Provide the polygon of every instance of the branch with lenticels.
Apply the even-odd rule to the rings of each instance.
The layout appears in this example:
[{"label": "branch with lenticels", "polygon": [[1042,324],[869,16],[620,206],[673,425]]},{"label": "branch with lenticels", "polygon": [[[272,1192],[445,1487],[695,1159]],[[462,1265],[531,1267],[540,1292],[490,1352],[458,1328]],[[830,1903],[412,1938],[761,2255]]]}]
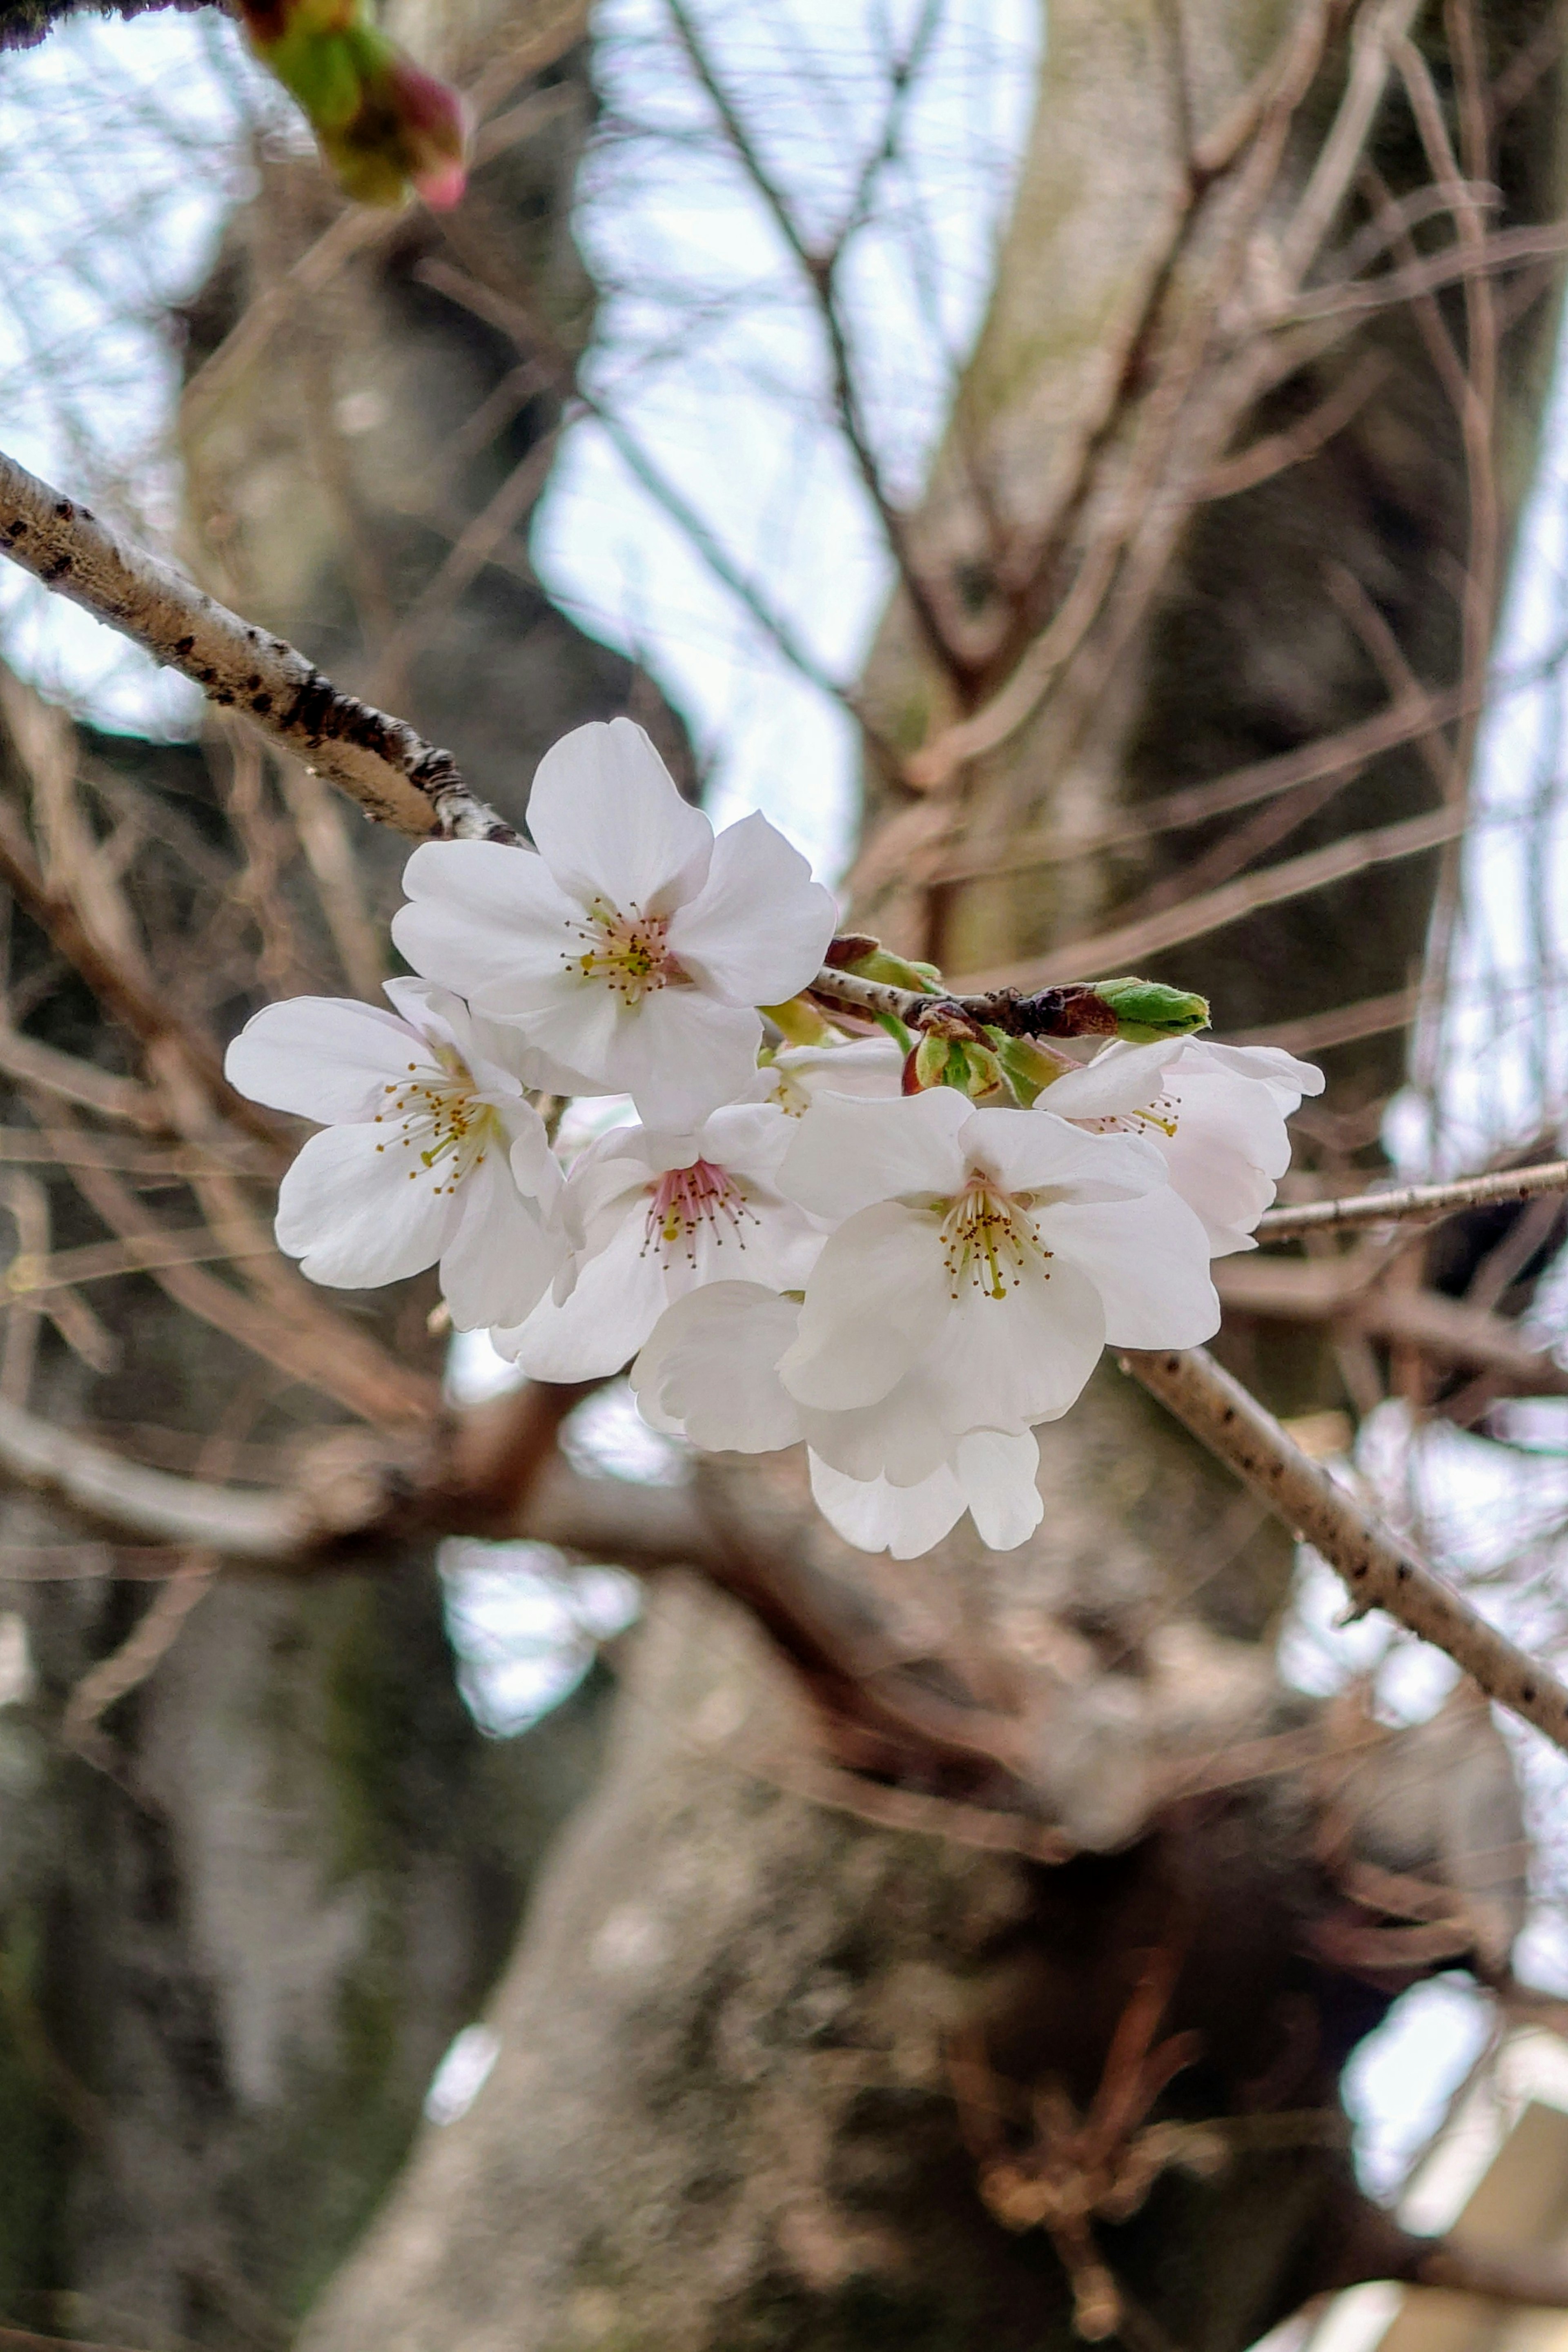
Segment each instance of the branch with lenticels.
[{"label": "branch with lenticels", "polygon": [[[0,454],[0,548],[47,584],[115,627],[351,796],[365,814],[410,836],[515,841],[517,835],[468,790],[450,754],[427,744],[407,725],[340,690],[293,647],[244,622],[154,556],[128,545],[98,519]],[[1298,1448],[1258,1402],[1202,1351],[1127,1358],[1128,1368],[1291,1528],[1308,1538],[1346,1582],[1356,1607],[1379,1607],[1455,1659],[1488,1693],[1568,1750],[1568,1688],[1506,1640]],[[103,1526],[178,1545],[199,1540],[237,1562],[306,1565],[388,1526],[385,1480],[371,1477],[360,1500],[322,1512],[319,1496],[245,1496],[139,1470],[9,1408],[0,1422],[0,1480],[29,1487]],[[1029,1039],[1115,1034],[1119,1014],[1098,988],[1078,984],[952,998],[935,985],[906,987],[847,969],[873,956],[875,940],[838,939],[808,993],[826,1010],[857,1019]],[[1265,1239],[1322,1226],[1373,1223],[1568,1186],[1568,1164],[1275,1212],[1260,1230]],[[473,1527],[472,1500],[437,1474],[417,1514],[428,1529]],[[713,1555],[712,1539],[681,1507],[674,1548],[722,1583],[734,1581]],[[509,1499],[509,1517],[536,1484],[531,1473]]]}]

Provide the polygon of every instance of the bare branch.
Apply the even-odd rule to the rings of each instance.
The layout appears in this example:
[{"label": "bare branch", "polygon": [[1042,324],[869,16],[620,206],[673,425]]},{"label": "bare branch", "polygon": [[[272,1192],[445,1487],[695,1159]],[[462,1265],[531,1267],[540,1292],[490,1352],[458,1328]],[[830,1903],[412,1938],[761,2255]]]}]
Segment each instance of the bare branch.
[{"label": "bare branch", "polygon": [[1407,2284],[1468,2294],[1507,2305],[1554,2309],[1568,2308],[1568,2267],[1555,2252],[1530,2249],[1486,2249],[1458,2244],[1447,2238],[1433,2241],[1415,2254],[1408,2270],[1402,2274]]},{"label": "bare branch", "polygon": [[241,712],[252,724],[345,792],[371,816],[415,837],[515,839],[512,830],[466,789],[451,754],[426,744],[405,722],[369,707],[338,688],[291,646],[248,625],[152,554],[124,542],[92,515],[0,453],[0,549],[41,581],[142,646],[154,659],[193,679],[215,704]]},{"label": "bare branch", "polygon": [[1568,1191],[1568,1160],[1531,1168],[1436,1184],[1411,1186],[1279,1208],[1265,1213],[1256,1230],[1262,1240],[1330,1227],[1380,1225],[1395,1221],[1446,1214],[1460,1209]]},{"label": "bare branch", "polygon": [[1378,1607],[1451,1657],[1488,1696],[1531,1723],[1553,1744],[1568,1751],[1568,1691],[1551,1671],[1500,1633],[1344,1488],[1297,1447],[1269,1413],[1202,1349],[1177,1353],[1129,1353],[1122,1365],[1300,1537],[1311,1544],[1345,1583],[1356,1613]]},{"label": "bare branch", "polygon": [[288,1495],[259,1495],[183,1478],[144,1467],[0,1399],[0,1478],[68,1507],[99,1524],[172,1544],[205,1547],[237,1559],[277,1560],[300,1549],[308,1530],[298,1502]]},{"label": "bare branch", "polygon": [[1085,968],[1108,972],[1208,934],[1247,916],[1335,883],[1368,868],[1436,848],[1456,840],[1465,827],[1466,811],[1451,804],[1394,824],[1368,831],[1228,883],[1216,889],[1141,921],[1078,940],[1012,968],[964,976],[958,984],[968,992],[1010,984],[1025,988],[1047,987]]}]

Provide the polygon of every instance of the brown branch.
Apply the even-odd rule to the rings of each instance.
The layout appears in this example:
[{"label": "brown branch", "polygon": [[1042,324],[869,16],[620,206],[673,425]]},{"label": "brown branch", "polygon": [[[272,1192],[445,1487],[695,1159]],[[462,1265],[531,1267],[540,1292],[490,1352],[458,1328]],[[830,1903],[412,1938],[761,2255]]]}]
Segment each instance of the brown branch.
[{"label": "brown branch", "polygon": [[1408,2268],[1396,2274],[1408,2284],[1468,2294],[1505,2305],[1555,2309],[1568,2308],[1568,2265],[1560,2254],[1550,2249],[1485,2249],[1462,2245],[1446,2238],[1429,2242],[1413,2255]]},{"label": "brown branch", "polygon": [[307,1528],[296,1498],[286,1495],[260,1495],[186,1479],[145,1467],[0,1399],[0,1478],[69,1508],[95,1524],[174,1545],[204,1547],[235,1559],[275,1563],[301,1548]]},{"label": "brown branch", "polygon": [[1489,1696],[1531,1723],[1559,1748],[1568,1750],[1568,1690],[1546,1666],[1511,1643],[1344,1488],[1294,1444],[1274,1418],[1202,1349],[1177,1353],[1129,1353],[1122,1365],[1243,1482],[1261,1497],[1298,1538],[1309,1542],[1344,1581],[1356,1613],[1378,1607],[1452,1658]]},{"label": "brown branch", "polygon": [[1256,1229],[1260,1239],[1277,1238],[1326,1227],[1363,1226],[1447,1213],[1469,1207],[1568,1191],[1568,1160],[1531,1168],[1440,1183],[1403,1187],[1279,1208],[1264,1213]]},{"label": "brown branch", "polygon": [[425,743],[411,727],[340,690],[289,644],[245,623],[159,559],[123,541],[91,514],[0,453],[0,550],[47,584],[142,646],[154,659],[193,679],[215,704],[233,709],[346,793],[370,815],[408,835],[510,840],[516,835],[465,787],[451,754]]}]

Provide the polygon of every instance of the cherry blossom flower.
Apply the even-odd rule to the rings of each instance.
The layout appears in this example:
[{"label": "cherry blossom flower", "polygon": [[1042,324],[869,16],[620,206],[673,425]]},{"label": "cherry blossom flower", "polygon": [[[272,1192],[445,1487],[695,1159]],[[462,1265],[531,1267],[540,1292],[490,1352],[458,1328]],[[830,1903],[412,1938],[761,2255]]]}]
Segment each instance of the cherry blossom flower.
[{"label": "cherry blossom flower", "polygon": [[806,1441],[814,1496],[831,1524],[850,1544],[910,1559],[931,1548],[968,1508],[984,1542],[993,1549],[1013,1549],[1033,1532],[1044,1512],[1036,1479],[1038,1451],[1033,1435],[976,1429],[952,1437],[944,1423],[963,1414],[954,1395],[934,1396],[921,1377],[910,1373],[878,1404],[836,1413],[803,1405],[784,1388],[777,1367],[799,1331],[800,1303],[744,1281],[721,1281],[687,1294],[665,1310],[632,1370],[638,1407],[653,1427],[709,1450],[767,1452]]},{"label": "cherry blossom flower", "polygon": [[824,1229],[778,1192],[775,1174],[795,1127],[775,1106],[754,1103],[724,1107],[687,1134],[673,1134],[635,1126],[615,1129],[582,1152],[569,1177],[563,1210],[572,1247],[572,1261],[521,1328],[497,1329],[492,1342],[533,1378],[569,1381],[615,1371],[635,1356],[670,1301],[703,1285],[734,1275],[780,1291],[802,1286],[824,1241]]},{"label": "cherry blossom flower", "polygon": [[1161,1156],[1140,1138],[1089,1136],[1047,1110],[976,1110],[954,1089],[938,1088],[894,1102],[858,1102],[823,1093],[800,1124],[779,1172],[781,1191],[835,1226],[806,1286],[798,1337],[780,1362],[784,1386],[802,1402],[837,1412],[878,1402],[911,1371],[921,1390],[963,1401],[951,1435],[979,1426],[1014,1433],[1064,1412],[1083,1388],[1105,1343],[1141,1348],[1190,1346],[1211,1335],[1220,1321],[1203,1225],[1168,1183]]},{"label": "cherry blossom flower", "polygon": [[404,979],[385,984],[394,1012],[351,1000],[294,998],[259,1011],[229,1047],[225,1067],[232,1085],[251,1098],[324,1124],[305,1144],[280,1185],[276,1227],[279,1244],[318,1284],[356,1289],[395,1281],[436,1264],[454,1323],[464,1330],[525,1317],[546,1290],[566,1255],[557,1215],[563,1180],[539,1115],[524,1097],[510,1035],[473,1019],[458,998],[426,981]]},{"label": "cherry blossom flower", "polygon": [[461,992],[482,1016],[509,1024],[550,1063],[549,1082],[570,1093],[629,1092],[642,1118],[681,1129],[746,1092],[763,1034],[756,1005],[785,1003],[816,976],[835,926],[835,903],[786,839],[759,814],[715,834],[708,817],[683,799],[647,735],[626,719],[578,728],[545,754],[534,777],[528,816],[538,854],[485,842],[426,843],[412,855],[404,880],[410,900],[393,923],[397,945],[416,969]]},{"label": "cherry blossom flower", "polygon": [[1252,1229],[1276,1195],[1277,1181],[1289,1165],[1291,1145],[1285,1122],[1304,1097],[1322,1091],[1322,1072],[1279,1049],[1228,1046],[1209,1039],[1186,1039],[1139,1046],[1113,1041],[1087,1065],[1053,1081],[1040,1099],[1054,1113],[1100,1134],[1139,1134],[1153,1143],[1166,1162],[1172,1186],[1203,1221],[1214,1256],[1256,1246]]}]

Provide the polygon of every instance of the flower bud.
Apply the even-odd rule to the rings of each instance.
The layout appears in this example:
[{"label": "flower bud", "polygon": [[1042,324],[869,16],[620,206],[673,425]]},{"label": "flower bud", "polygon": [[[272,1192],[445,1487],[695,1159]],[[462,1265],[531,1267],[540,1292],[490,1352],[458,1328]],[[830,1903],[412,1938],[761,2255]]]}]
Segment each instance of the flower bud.
[{"label": "flower bud", "polygon": [[1116,1016],[1118,1036],[1134,1043],[1149,1043],[1187,1035],[1207,1025],[1210,1016],[1209,1003],[1203,996],[1132,976],[1095,983],[1094,992]]},{"label": "flower bud", "polygon": [[889,950],[870,935],[857,933],[838,936],[830,945],[826,961],[832,966],[859,978],[922,993],[941,993],[942,985],[940,970],[932,964],[905,959]]},{"label": "flower bud", "polygon": [[923,1032],[906,1058],[902,1081],[902,1092],[910,1095],[944,1084],[949,1063],[953,1050],[953,1041],[945,1036]]},{"label": "flower bud", "polygon": [[999,1028],[987,1028],[1000,1068],[1023,1107],[1031,1108],[1041,1092],[1066,1070],[1079,1066],[1071,1059],[1033,1039],[1012,1036]]},{"label": "flower bud", "polygon": [[781,1004],[762,1006],[757,1009],[780,1031],[787,1043],[799,1045],[820,1045],[830,1036],[830,1025],[805,996],[798,995]]},{"label": "flower bud", "polygon": [[363,0],[240,0],[251,47],[300,104],[343,191],[358,202],[395,205],[405,202],[411,186],[437,208],[457,203],[466,186],[466,126],[460,99],[447,86],[419,68],[374,24]]}]

